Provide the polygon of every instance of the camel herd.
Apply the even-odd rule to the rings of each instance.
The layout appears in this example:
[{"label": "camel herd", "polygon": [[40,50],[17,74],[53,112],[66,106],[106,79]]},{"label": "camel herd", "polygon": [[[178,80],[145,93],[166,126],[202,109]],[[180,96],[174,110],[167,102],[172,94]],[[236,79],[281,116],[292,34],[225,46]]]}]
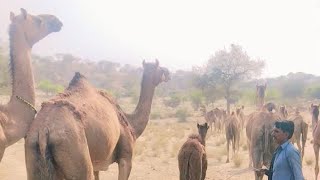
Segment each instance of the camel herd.
[{"label": "camel herd", "polygon": [[[9,102],[5,105],[0,105],[0,163],[6,148],[25,137],[25,154],[28,180],[56,180],[60,179],[99,180],[99,171],[106,171],[109,165],[115,162],[118,164],[118,180],[125,180],[129,178],[132,166],[132,159],[135,142],[141,136],[148,123],[155,89],[160,83],[170,81],[170,73],[166,68],[159,66],[158,59],[153,63],[143,61],[143,71],[139,101],[133,113],[126,113],[110,95],[97,89],[80,73],[76,73],[63,93],[57,95],[49,101],[42,103],[41,109],[37,112],[35,108],[35,96],[34,79],[31,64],[31,54],[32,46],[51,33],[60,31],[63,25],[59,19],[52,15],[30,15],[25,9],[21,9],[21,14],[17,15],[10,13],[11,24],[9,29],[10,43],[10,69],[12,81],[12,94]],[[178,156],[178,161],[181,180],[204,180],[208,164],[205,146],[206,135],[209,128],[219,132],[225,132],[227,143],[227,164],[229,160],[229,147],[231,142],[233,156],[239,147],[240,134],[241,130],[245,129],[248,143],[250,160],[249,165],[256,169],[270,165],[271,157],[276,147],[271,136],[272,125],[276,120],[289,119],[295,123],[295,131],[291,142],[296,143],[303,158],[305,145],[307,139],[308,125],[303,119],[298,109],[292,114],[288,113],[285,106],[281,106],[278,112],[274,103],[264,103],[266,84],[256,86],[256,111],[248,115],[244,115],[244,105],[229,114],[224,110],[218,108],[208,111],[204,105],[200,108],[207,123],[197,124],[198,134],[190,135],[180,149]],[[320,127],[318,126],[319,106],[312,104],[310,108],[312,115],[313,143],[316,160],[315,173],[317,179],[319,168]],[[259,174],[255,174],[255,179],[263,179]]]}]

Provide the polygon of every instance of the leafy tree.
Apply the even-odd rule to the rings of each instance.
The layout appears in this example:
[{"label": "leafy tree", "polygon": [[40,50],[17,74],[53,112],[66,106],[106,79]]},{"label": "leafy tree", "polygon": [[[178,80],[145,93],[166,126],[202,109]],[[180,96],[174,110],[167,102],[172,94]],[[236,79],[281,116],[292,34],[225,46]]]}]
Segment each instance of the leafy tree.
[{"label": "leafy tree", "polygon": [[249,79],[260,75],[262,70],[264,67],[264,61],[260,60],[255,60],[249,57],[245,51],[243,51],[242,47],[238,45],[231,44],[230,52],[225,49],[217,51],[214,56],[209,59],[207,65],[207,72],[210,76],[210,80],[222,86],[224,90],[225,98],[227,102],[227,112],[230,113],[230,101],[232,96],[233,96],[232,92],[237,92],[231,88],[238,82],[242,80]]}]

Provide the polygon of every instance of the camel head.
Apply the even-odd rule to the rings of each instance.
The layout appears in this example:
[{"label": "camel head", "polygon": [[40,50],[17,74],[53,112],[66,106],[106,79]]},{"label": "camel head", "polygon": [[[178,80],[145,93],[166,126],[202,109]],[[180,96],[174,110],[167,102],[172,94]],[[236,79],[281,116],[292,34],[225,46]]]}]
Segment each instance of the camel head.
[{"label": "camel head", "polygon": [[286,106],[283,105],[279,107],[281,108],[279,109],[280,111],[280,113],[285,113],[286,109]]},{"label": "camel head", "polygon": [[256,84],[257,94],[259,97],[264,97],[266,88],[268,86],[266,84],[262,85],[260,85]]},{"label": "camel head", "polygon": [[63,24],[62,23],[58,18],[52,15],[42,14],[44,15],[36,15],[38,16],[28,14],[26,10],[22,8],[21,9],[21,14],[16,16],[12,11],[10,14],[10,18],[11,22],[10,29],[10,33],[17,32],[23,34],[24,37],[29,46],[31,47],[37,42],[42,39],[49,34],[53,32],[56,32],[60,31]]},{"label": "camel head", "polygon": [[203,124],[197,124],[198,132],[201,137],[206,137],[207,132],[209,128],[209,126],[207,122]]},{"label": "camel head", "polygon": [[317,105],[311,104],[311,111],[312,115],[318,119],[319,113],[319,105]]},{"label": "camel head", "polygon": [[263,106],[263,109],[265,109],[270,112],[273,112],[274,109],[276,112],[276,105],[274,103],[270,102],[269,102],[267,103]]},{"label": "camel head", "polygon": [[155,86],[156,86],[162,82],[166,82],[170,80],[170,73],[168,69],[163,67],[161,67],[159,66],[159,62],[156,58],[155,63],[146,63],[144,59],[143,62],[143,69],[144,67],[143,79],[148,79],[152,81],[154,85]]}]

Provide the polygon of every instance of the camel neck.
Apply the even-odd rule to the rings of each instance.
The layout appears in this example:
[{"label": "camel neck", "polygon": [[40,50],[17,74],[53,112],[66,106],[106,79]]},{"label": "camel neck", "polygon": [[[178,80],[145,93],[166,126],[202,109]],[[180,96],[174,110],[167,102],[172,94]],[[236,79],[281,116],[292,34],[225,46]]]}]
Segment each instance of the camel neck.
[{"label": "camel neck", "polygon": [[[31,65],[31,49],[26,40],[23,32],[21,32],[17,29],[10,29],[10,64],[12,83],[12,94],[9,103],[6,105],[8,106],[9,120],[6,125],[5,133],[9,145],[14,143],[23,137],[24,137],[34,117],[35,113],[31,107],[20,100],[22,99],[34,106],[35,104],[34,80]],[[17,96],[22,97],[18,100]]]},{"label": "camel neck", "polygon": [[151,109],[152,101],[155,89],[155,87],[152,83],[151,79],[143,78],[142,82],[140,95],[138,104],[137,105],[132,115],[131,123],[135,131],[137,139],[141,134],[142,134],[149,120],[149,117]]},{"label": "camel neck", "polygon": [[35,104],[34,80],[31,64],[31,49],[26,40],[23,32],[19,32],[19,30],[15,30],[12,32],[10,32],[10,64],[12,83],[12,92],[11,101],[15,101],[17,96],[21,97],[34,106]]}]

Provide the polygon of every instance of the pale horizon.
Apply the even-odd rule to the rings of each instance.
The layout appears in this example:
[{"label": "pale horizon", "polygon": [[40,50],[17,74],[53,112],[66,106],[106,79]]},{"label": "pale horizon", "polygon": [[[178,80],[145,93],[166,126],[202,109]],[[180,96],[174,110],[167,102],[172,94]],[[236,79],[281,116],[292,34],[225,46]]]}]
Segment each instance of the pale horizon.
[{"label": "pale horizon", "polygon": [[222,1],[148,1],[144,0],[132,1],[108,1],[98,0],[86,1],[82,0],[78,1],[74,0],[65,1],[61,0],[52,1],[36,0],[21,1],[17,0],[3,0],[0,9],[0,39],[7,41],[8,35],[9,15],[10,11],[19,14],[20,8],[24,8],[31,14],[52,14],[57,16],[64,24],[61,31],[50,35],[39,43],[33,49],[33,53],[41,55],[53,55],[57,53],[69,53],[85,59],[98,60],[106,60],[123,64],[130,64],[140,66],[143,59],[150,61],[158,58],[161,65],[174,70],[190,70],[194,66],[203,66],[215,52],[225,48],[229,49],[230,44],[239,44],[250,57],[263,59],[266,63],[266,67],[262,77],[274,77],[291,73],[302,72],[319,76],[320,56],[320,0],[291,1],[287,0],[281,1],[256,1],[252,0],[234,1],[226,0]]}]

